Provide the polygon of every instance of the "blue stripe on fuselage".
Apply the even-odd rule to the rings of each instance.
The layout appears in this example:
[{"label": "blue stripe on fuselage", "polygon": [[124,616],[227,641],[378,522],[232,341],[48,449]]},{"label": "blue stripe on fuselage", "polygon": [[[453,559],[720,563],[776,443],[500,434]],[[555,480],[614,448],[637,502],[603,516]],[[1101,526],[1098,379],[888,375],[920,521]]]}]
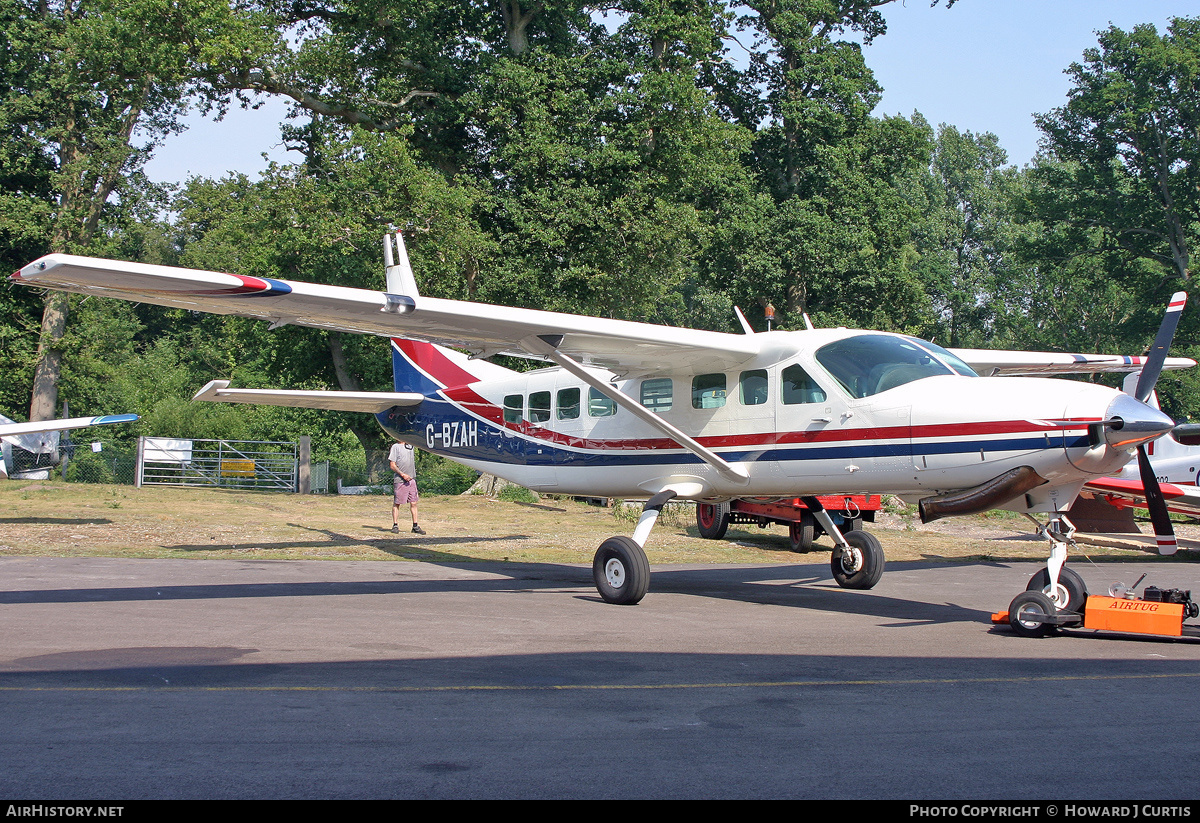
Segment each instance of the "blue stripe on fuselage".
[{"label": "blue stripe on fuselage", "polygon": [[[446,457],[518,465],[551,466],[604,466],[682,464],[700,464],[700,458],[683,449],[625,449],[615,446],[610,450],[574,449],[496,426],[490,422],[462,412],[459,406],[433,395],[416,408],[397,407],[376,416],[381,426],[393,437]],[[853,441],[840,445],[761,445],[733,450],[714,445],[724,459],[734,462],[829,460],[908,457],[914,455],[938,455],[1017,452],[1021,453],[1052,448],[1089,448],[1088,438],[1084,436],[1047,443],[1044,434],[999,440],[960,440],[911,444],[907,441]]]}]

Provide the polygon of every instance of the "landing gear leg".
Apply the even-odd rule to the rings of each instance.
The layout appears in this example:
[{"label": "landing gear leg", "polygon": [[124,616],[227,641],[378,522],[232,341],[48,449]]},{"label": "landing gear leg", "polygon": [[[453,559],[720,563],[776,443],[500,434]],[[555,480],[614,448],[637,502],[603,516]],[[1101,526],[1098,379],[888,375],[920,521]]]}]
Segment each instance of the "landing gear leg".
[{"label": "landing gear leg", "polygon": [[884,570],[885,558],[880,542],[873,534],[859,530],[847,531],[845,535],[837,527],[828,513],[816,497],[803,497],[802,500],[815,519],[836,544],[831,557],[831,571],[836,582],[843,588],[870,589],[878,582]]},{"label": "landing gear leg", "polygon": [[1065,566],[1068,550],[1075,545],[1074,536],[1076,529],[1065,516],[1050,519],[1045,526],[1038,525],[1038,530],[1052,545],[1046,568],[1034,574],[1027,587],[1027,591],[1039,591],[1048,597],[1058,612],[1071,612],[1082,614],[1087,596],[1086,586],[1079,575]]},{"label": "landing gear leg", "polygon": [[643,548],[657,520],[663,506],[677,495],[674,491],[666,490],[655,495],[646,503],[632,537],[616,536],[604,541],[595,554],[593,564],[593,578],[598,591],[602,598],[609,603],[630,605],[638,603],[647,594],[650,574],[649,563]]}]

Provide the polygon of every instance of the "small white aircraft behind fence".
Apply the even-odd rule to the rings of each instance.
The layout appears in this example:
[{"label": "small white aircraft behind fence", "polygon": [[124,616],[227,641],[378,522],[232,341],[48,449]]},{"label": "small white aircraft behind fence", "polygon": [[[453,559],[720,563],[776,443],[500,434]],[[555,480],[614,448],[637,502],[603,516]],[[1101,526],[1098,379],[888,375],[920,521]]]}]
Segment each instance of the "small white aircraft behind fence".
[{"label": "small white aircraft behind fence", "polygon": [[14,446],[36,454],[50,453],[58,448],[60,431],[99,425],[134,422],[141,418],[135,414],[120,414],[89,417],[68,418],[26,423],[17,423],[0,414],[0,479],[8,476],[8,466],[11,462],[10,448]]},{"label": "small white aircraft behind fence", "polygon": [[[1175,295],[1149,357],[944,349],[927,341],[892,333],[844,329],[755,332],[738,312],[745,333],[738,335],[433,298],[419,295],[400,234],[385,239],[387,291],[382,292],[64,255],[45,256],[12,275],[17,283],[182,308],[393,338],[394,393],[249,391],[213,380],[195,399],[372,412],[391,436],[538,491],[649,500],[632,536],[605,540],[594,555],[593,576],[602,598],[613,603],[637,603],[648,591],[649,565],[643,548],[663,505],[675,498],[713,503],[735,499],[802,499],[834,543],[831,572],[844,588],[871,588],[883,572],[884,557],[878,538],[860,530],[841,532],[815,496],[826,494],[893,494],[919,505],[923,520],[1000,508],[1046,516],[1051,561],[1029,584],[1046,591],[1061,609],[1074,609],[1077,575],[1063,568],[1072,530],[1063,515],[1086,482],[1125,465],[1134,450],[1172,430],[1173,420],[1145,403],[1162,368],[1186,368],[1196,361],[1165,356],[1186,296]],[[1047,379],[1044,375],[1139,370],[1142,374],[1137,397],[1091,383]],[[555,366],[521,374],[482,359],[502,352],[545,359]]]}]

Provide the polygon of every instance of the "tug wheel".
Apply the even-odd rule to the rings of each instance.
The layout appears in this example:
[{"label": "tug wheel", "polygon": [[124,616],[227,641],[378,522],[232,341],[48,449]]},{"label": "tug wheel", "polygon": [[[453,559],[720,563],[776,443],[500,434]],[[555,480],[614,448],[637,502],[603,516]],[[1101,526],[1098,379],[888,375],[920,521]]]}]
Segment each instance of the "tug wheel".
[{"label": "tug wheel", "polygon": [[1049,619],[1054,617],[1057,611],[1053,602],[1049,596],[1040,591],[1028,590],[1017,595],[1009,606],[1009,623],[1014,632],[1022,637],[1038,638],[1043,637],[1053,632],[1057,626]]}]

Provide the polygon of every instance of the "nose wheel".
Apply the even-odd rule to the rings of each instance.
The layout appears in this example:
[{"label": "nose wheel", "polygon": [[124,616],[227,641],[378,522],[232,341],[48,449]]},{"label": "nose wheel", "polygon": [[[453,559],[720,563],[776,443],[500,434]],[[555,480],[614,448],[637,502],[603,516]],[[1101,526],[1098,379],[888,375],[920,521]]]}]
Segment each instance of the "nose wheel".
[{"label": "nose wheel", "polygon": [[872,534],[865,531],[857,530],[846,532],[842,535],[847,546],[836,546],[831,556],[831,572],[838,585],[844,588],[857,589],[870,589],[878,583],[883,573],[885,562],[884,554],[880,541]]},{"label": "nose wheel", "polygon": [[1027,591],[1037,591],[1046,595],[1053,603],[1057,611],[1083,614],[1088,594],[1085,583],[1076,572],[1064,566],[1060,569],[1056,584],[1051,587],[1049,571],[1045,567],[1032,576],[1027,586]]}]

